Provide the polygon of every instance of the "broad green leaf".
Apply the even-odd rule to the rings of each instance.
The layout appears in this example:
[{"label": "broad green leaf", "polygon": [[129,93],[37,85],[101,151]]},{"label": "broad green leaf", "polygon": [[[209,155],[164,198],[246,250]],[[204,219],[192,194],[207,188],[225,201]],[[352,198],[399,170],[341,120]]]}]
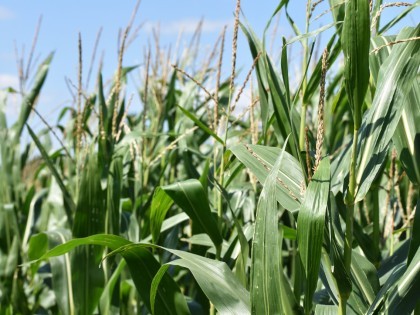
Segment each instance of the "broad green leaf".
[{"label": "broad green leaf", "polygon": [[249,293],[242,285],[234,274],[224,262],[220,262],[193,254],[176,250],[167,250],[182,258],[171,262],[168,264],[177,265],[189,269],[204,292],[220,314],[236,314],[240,315],[245,314],[250,314],[251,309],[249,299]]},{"label": "broad green leaf", "polygon": [[278,172],[281,164],[284,163],[283,157],[285,153],[284,148],[278,156],[274,165],[264,182],[263,189],[258,202],[254,235],[252,243],[251,266],[251,284],[250,288],[252,313],[257,314],[281,314],[285,312],[283,305],[283,301],[281,293],[281,282],[280,273],[282,272],[281,263],[280,245],[278,227],[278,219],[281,214],[278,209],[276,195],[276,191]]},{"label": "broad green leaf", "polygon": [[[302,200],[301,191],[305,184],[305,180],[299,163],[293,156],[286,152],[284,152],[283,162],[280,166],[277,178],[277,191],[275,195],[279,203],[285,208],[291,211],[297,211],[299,208]],[[264,183],[275,162],[281,151],[281,149],[272,147],[268,147],[257,145],[245,145],[241,144],[231,147],[230,149],[233,153],[257,178],[262,183]]]},{"label": "broad green leaf", "polygon": [[156,244],[158,242],[162,224],[165,218],[167,212],[173,204],[173,200],[165,193],[166,192],[159,187],[155,191],[153,197],[151,206],[150,219],[151,229],[153,242]]},{"label": "broad green leaf", "polygon": [[379,280],[376,274],[376,268],[364,257],[356,252],[352,253],[352,260],[351,269],[353,277],[357,287],[361,293],[361,295],[366,302],[367,306],[372,304],[374,300],[375,296],[379,289]]},{"label": "broad green leaf", "polygon": [[[251,308],[250,304],[249,293],[242,285],[233,273],[225,263],[186,252],[147,244],[132,244],[110,254],[116,254],[131,250],[137,247],[141,248],[148,247],[152,247],[161,248],[181,258],[173,261],[172,261],[163,266],[156,276],[152,289],[155,290],[159,287],[163,286],[160,279],[161,273],[167,269],[167,265],[181,266],[190,270],[197,282],[208,298],[220,314],[236,314],[240,315],[245,314],[251,314]],[[152,297],[156,293],[152,291]],[[155,314],[159,314],[157,311]]]},{"label": "broad green leaf", "polygon": [[330,167],[329,158],[326,157],[321,160],[320,164],[306,190],[304,199],[301,205],[299,212],[297,224],[298,225],[297,234],[300,255],[306,275],[306,287],[304,304],[306,313],[310,313],[312,308],[312,298],[317,286],[320,266],[326,213],[329,193],[330,181]]},{"label": "broad green leaf", "polygon": [[[376,177],[385,157],[384,153],[401,117],[404,101],[413,84],[420,62],[420,41],[413,41],[406,44],[397,45],[393,48],[391,53],[382,66],[380,70],[376,92],[371,109],[366,114],[366,119],[361,129],[360,136],[361,140],[360,151],[363,154],[358,155],[356,181],[358,188],[356,198],[356,202],[362,200],[369,189],[371,184]],[[396,39],[399,40],[420,35],[420,25],[415,28],[404,28]]]},{"label": "broad green leaf", "polygon": [[410,180],[417,185],[420,184],[420,82],[419,78],[415,78],[412,88],[406,99],[406,103],[402,112],[401,117],[392,140],[398,152],[399,158]]},{"label": "broad green leaf", "polygon": [[[415,77],[411,90],[408,95],[405,102],[399,123],[392,138],[393,143],[398,151],[399,158],[408,176],[413,183],[420,183],[420,124],[417,122],[420,121],[420,90],[419,79]],[[376,82],[380,66],[386,59],[392,50],[390,45],[389,47],[383,48],[376,54],[371,54],[370,59],[371,68],[373,68],[372,74]],[[391,36],[379,36],[372,39],[372,48],[375,49],[381,46],[387,45],[391,42],[395,41],[395,37]]]},{"label": "broad green leaf", "polygon": [[218,228],[217,222],[214,217],[210,209],[209,202],[200,181],[193,179],[161,187],[163,191],[171,197],[174,201],[191,219],[198,228],[209,235],[216,247],[219,251],[223,240]]},{"label": "broad green leaf", "polygon": [[[357,202],[363,199],[379,172],[386,156],[389,143],[394,133],[401,116],[406,97],[411,89],[420,63],[420,41],[411,41],[403,44],[394,45],[390,55],[382,65],[379,74],[377,87],[371,108],[365,112],[359,133],[356,182],[357,186],[356,201]],[[348,167],[350,159],[350,146],[347,146],[343,153],[335,159],[332,168],[332,189],[335,193],[342,189],[344,181],[348,174]],[[420,35],[420,26],[414,28],[404,28],[397,37],[398,40],[414,37]]]},{"label": "broad green leaf", "polygon": [[[58,257],[54,257],[50,259],[51,272],[52,276],[52,287],[55,293],[57,304],[59,309],[62,314],[67,315],[75,314],[75,302],[73,294],[72,282],[71,261],[70,256],[68,253]],[[38,259],[48,252],[48,250],[66,242],[71,238],[70,232],[66,230],[54,230],[52,231],[44,232],[31,237],[29,244],[29,249],[28,253],[29,259],[34,260]]]},{"label": "broad green leaf", "polygon": [[369,0],[348,0],[345,5],[345,15],[342,33],[341,34],[341,40],[344,56],[344,81],[350,107],[353,113],[353,116],[355,129],[359,129],[362,117],[362,108],[369,82],[369,59],[370,37],[370,29]]},{"label": "broad green leaf", "polygon": [[376,86],[378,82],[378,77],[381,66],[385,61],[389,55],[392,50],[391,42],[395,41],[396,36],[376,36],[371,38],[371,50],[378,49],[382,46],[384,47],[374,54],[370,54],[369,57],[370,72],[372,76],[371,84]]},{"label": "broad green leaf", "polygon": [[[81,179],[79,191],[80,191],[77,203],[73,228],[73,237],[77,238],[89,236],[105,232],[105,195],[101,187],[101,174],[96,154],[90,154],[85,164]],[[105,284],[104,272],[102,268],[98,268],[102,258],[103,252],[102,248],[89,245],[89,246],[75,249],[72,258],[72,274],[73,288],[75,303],[75,309],[78,314],[92,314],[97,306]]]},{"label": "broad green leaf", "polygon": [[[131,249],[118,252],[125,260],[129,269],[136,288],[147,308],[151,311],[150,298],[150,290],[153,279],[161,266],[156,260],[150,251],[143,246],[135,246]],[[156,296],[156,314],[189,314],[188,307],[182,294],[173,279],[166,273],[162,279],[162,284]],[[127,245],[133,245],[133,243],[119,236],[107,234],[99,234],[83,238],[70,240],[64,244],[57,246],[40,257],[40,260],[43,260],[62,255],[67,253],[79,246],[84,245],[98,245],[107,247],[114,251],[116,251]]]}]

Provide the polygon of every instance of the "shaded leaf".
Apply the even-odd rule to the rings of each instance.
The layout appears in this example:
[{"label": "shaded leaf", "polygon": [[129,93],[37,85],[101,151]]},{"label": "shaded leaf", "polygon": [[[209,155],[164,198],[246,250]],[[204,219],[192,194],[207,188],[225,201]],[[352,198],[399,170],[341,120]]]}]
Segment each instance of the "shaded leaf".
[{"label": "shaded leaf", "polygon": [[219,250],[223,240],[218,228],[217,222],[211,212],[206,194],[200,181],[193,179],[161,187],[162,190],[171,197],[174,201],[191,219],[196,226],[202,231],[203,231],[209,235],[215,245]]}]

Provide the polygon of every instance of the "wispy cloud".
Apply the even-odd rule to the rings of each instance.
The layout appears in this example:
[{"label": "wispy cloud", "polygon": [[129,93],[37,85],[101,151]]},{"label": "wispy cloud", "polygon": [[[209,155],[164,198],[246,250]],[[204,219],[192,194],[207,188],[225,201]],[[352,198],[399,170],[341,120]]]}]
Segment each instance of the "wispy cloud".
[{"label": "wispy cloud", "polygon": [[0,6],[0,21],[3,20],[8,20],[13,19],[15,15],[14,14],[11,10],[3,6]]},{"label": "wispy cloud", "polygon": [[[186,19],[163,22],[146,22],[143,27],[144,31],[150,32],[154,29],[160,30],[160,33],[164,35],[175,35],[181,33],[185,34],[189,34],[194,33],[201,20],[194,18],[188,18]],[[229,25],[231,21],[221,20],[203,20],[202,31],[204,33],[216,33],[221,31],[225,25]]]},{"label": "wispy cloud", "polygon": [[0,89],[9,88],[7,87],[12,87],[16,89],[18,86],[19,81],[17,76],[16,75],[4,74],[0,74]]}]

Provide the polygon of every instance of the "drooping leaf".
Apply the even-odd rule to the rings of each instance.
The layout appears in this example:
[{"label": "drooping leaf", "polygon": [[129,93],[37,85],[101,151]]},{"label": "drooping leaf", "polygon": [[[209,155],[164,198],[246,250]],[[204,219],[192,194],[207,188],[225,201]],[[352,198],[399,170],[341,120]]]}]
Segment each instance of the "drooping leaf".
[{"label": "drooping leaf", "polygon": [[[276,197],[278,202],[285,208],[291,211],[296,211],[299,209],[301,201],[302,201],[301,190],[305,184],[304,176],[299,163],[293,156],[286,152],[284,154],[284,161],[280,166],[277,178],[277,188]],[[261,183],[264,183],[275,162],[281,151],[280,149],[272,147],[268,147],[257,145],[244,145],[236,145],[230,148],[233,153],[246,167],[250,169]]]},{"label": "drooping leaf", "polygon": [[73,224],[73,213],[76,208],[76,206],[70,194],[56,168],[53,162],[46,151],[38,138],[31,128],[27,125],[29,133],[40,152],[43,158],[51,172],[58,184],[62,192],[64,201],[64,205],[69,225],[72,226]]},{"label": "drooping leaf", "polygon": [[217,248],[219,249],[223,240],[219,230],[217,222],[212,214],[206,194],[200,181],[194,179],[180,182],[162,187],[162,190],[173,199],[176,204],[188,215],[196,226],[202,231],[208,234]]},{"label": "drooping leaf", "polygon": [[223,140],[213,131],[201,121],[192,113],[186,109],[180,106],[178,106],[179,109],[199,127],[204,131],[211,136],[217,141],[221,144],[224,144]]},{"label": "drooping leaf", "polygon": [[[119,252],[126,262],[131,274],[134,284],[147,308],[151,311],[150,298],[150,290],[153,279],[160,267],[160,265],[151,252],[143,246],[134,246],[132,249]],[[157,314],[189,314],[188,307],[184,298],[178,287],[172,278],[166,273],[161,280],[162,284],[157,293],[155,309]],[[133,243],[119,236],[107,234],[99,234],[83,238],[71,240],[52,249],[39,258],[43,260],[62,255],[67,253],[79,246],[84,245],[98,245],[107,247],[115,251],[127,245],[133,245]]]},{"label": "drooping leaf", "polygon": [[245,289],[234,274],[224,262],[218,262],[214,260],[189,253],[175,250],[171,250],[172,253],[180,257],[180,259],[170,262],[171,265],[177,265],[189,269],[205,294],[213,304],[220,314],[250,314],[249,292]]},{"label": "drooping leaf", "polygon": [[[233,273],[225,263],[183,251],[166,248],[154,245],[144,244],[133,244],[121,248],[121,249],[109,254],[120,254],[138,248],[152,247],[161,248],[181,258],[173,261],[172,261],[161,267],[161,269],[156,273],[156,277],[153,282],[151,297],[157,296],[155,291],[164,285],[162,282],[162,273],[166,271],[169,265],[181,266],[190,270],[197,282],[201,288],[220,314],[251,314],[251,308],[250,304],[249,293],[242,285]],[[154,314],[160,314],[155,311]]]}]

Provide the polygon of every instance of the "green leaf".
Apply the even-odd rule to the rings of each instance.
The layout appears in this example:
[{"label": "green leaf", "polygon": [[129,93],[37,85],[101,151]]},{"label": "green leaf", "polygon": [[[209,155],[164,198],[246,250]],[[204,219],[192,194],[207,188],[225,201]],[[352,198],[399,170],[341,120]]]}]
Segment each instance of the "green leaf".
[{"label": "green leaf", "polygon": [[335,315],[339,313],[338,307],[335,305],[325,305],[317,304],[315,308],[315,315]]},{"label": "green leaf", "polygon": [[289,45],[299,41],[303,41],[305,39],[312,37],[314,37],[323,32],[335,26],[337,26],[342,23],[340,22],[335,22],[328,24],[321,27],[313,31],[296,36],[292,38],[286,42],[286,45]]},{"label": "green leaf", "polygon": [[240,24],[249,44],[254,60],[261,51],[262,53],[256,65],[256,71],[261,110],[261,114],[263,129],[263,135],[265,136],[270,124],[269,121],[272,113],[274,112],[274,116],[276,120],[276,136],[282,140],[285,140],[289,134],[293,134],[288,143],[288,149],[294,156],[298,156],[297,138],[294,126],[299,126],[300,120],[298,112],[295,109],[291,108],[286,96],[285,88],[280,78],[281,78],[275,69],[272,62],[268,56],[263,45],[250,27],[246,27],[242,24]]},{"label": "green leaf", "polygon": [[384,26],[379,30],[379,34],[382,34],[386,32],[400,21],[408,14],[414,9],[416,9],[416,7],[420,6],[420,1],[418,0],[417,0],[409,6],[404,9],[399,15],[394,18],[393,18]]},{"label": "green leaf", "polygon": [[398,281],[404,273],[406,267],[404,263],[399,263],[401,264],[396,264],[387,280],[386,281],[381,288],[381,289],[376,296],[374,301],[373,302],[370,306],[366,314],[370,315],[374,314],[378,314],[383,306],[384,302],[384,300],[389,292],[389,291]]},{"label": "green leaf", "polygon": [[166,194],[162,188],[159,187],[155,190],[151,206],[150,219],[152,238],[154,243],[157,244],[159,237],[163,221],[164,221],[167,212],[170,208],[172,206],[173,202],[172,198]]},{"label": "green leaf", "polygon": [[[161,266],[149,250],[142,246],[135,246],[131,249],[118,252],[125,260],[129,269],[136,288],[147,308],[151,311],[150,298],[150,291],[152,282],[155,275]],[[158,292],[156,299],[156,314],[189,314],[188,307],[184,298],[178,287],[172,278],[166,273],[162,279],[162,285]],[[67,253],[77,247],[83,245],[95,245],[106,246],[115,252],[127,245],[134,245],[133,243],[119,236],[107,234],[99,234],[83,238],[70,240],[64,244],[58,246],[49,251],[39,259],[42,260],[62,255]]]},{"label": "green leaf", "polygon": [[[151,246],[163,249],[181,258],[170,262],[163,266],[157,274],[153,284],[153,289],[161,286],[160,281],[161,273],[167,269],[167,265],[181,266],[190,270],[200,287],[220,314],[250,314],[251,310],[249,297],[249,293],[242,285],[233,273],[225,263],[186,252],[162,247],[145,244],[134,244],[120,250],[130,250],[134,247],[138,247]],[[160,314],[156,312],[154,314]]]},{"label": "green leaf", "polygon": [[224,262],[220,262],[189,253],[180,251],[166,249],[169,251],[182,258],[171,262],[168,264],[181,266],[190,270],[203,291],[215,307],[220,314],[250,314],[249,293],[242,285],[234,274]]},{"label": "green leaf", "polygon": [[376,294],[379,290],[379,280],[376,273],[376,268],[364,257],[356,252],[352,252],[352,256],[351,269],[353,277],[357,287],[366,303],[366,306],[371,305],[373,302]]},{"label": "green leaf", "polygon": [[[277,176],[277,188],[276,197],[278,202],[285,208],[291,211],[296,211],[300,208],[300,204],[302,200],[301,190],[305,184],[305,180],[299,163],[293,156],[286,152],[285,152],[283,157],[284,161],[280,166]],[[275,162],[282,149],[257,145],[245,145],[242,144],[231,147],[230,149],[235,156],[254,174],[261,183],[264,183]]]},{"label": "green leaf", "polygon": [[410,264],[413,258],[420,247],[420,211],[418,210],[417,209],[420,209],[420,193],[417,200],[416,211],[413,222],[412,231],[412,238],[411,238],[409,250],[407,259],[407,263]]},{"label": "green leaf", "polygon": [[31,128],[27,124],[28,131],[33,140],[40,152],[44,160],[51,172],[58,184],[62,192],[64,201],[64,207],[66,212],[67,218],[68,224],[69,222],[70,228],[73,224],[73,212],[75,211],[76,207],[71,196],[53,163],[51,159],[38,138]]},{"label": "green leaf", "polygon": [[186,109],[178,105],[178,108],[189,118],[201,129],[211,136],[216,140],[223,145],[224,143],[224,141],[215,133],[201,121],[192,113]]},{"label": "green leaf", "polygon": [[106,284],[102,293],[100,300],[99,307],[102,315],[108,315],[115,314],[116,310],[112,308],[116,307],[112,305],[112,298],[114,294],[115,289],[119,283],[120,279],[121,273],[126,266],[125,260],[121,260],[118,265],[117,268],[113,271],[112,275]]},{"label": "green leaf", "polygon": [[113,158],[111,163],[107,181],[107,209],[105,226],[107,233],[112,234],[119,235],[120,227],[120,201],[122,192],[123,180],[123,164],[121,156],[117,156]]},{"label": "green leaf", "polygon": [[24,127],[35,104],[48,73],[49,69],[54,53],[50,53],[50,54],[40,65],[37,71],[34,81],[33,87],[29,93],[25,95],[23,99],[19,116],[18,120],[13,127],[15,132],[15,136],[14,140],[16,144],[17,143],[22,133]]},{"label": "green leaf", "polygon": [[348,0],[345,6],[345,15],[342,33],[341,41],[345,60],[344,64],[344,80],[349,103],[353,113],[355,129],[359,129],[361,123],[362,109],[369,82],[369,59],[370,37],[370,21],[369,0]]},{"label": "green leaf", "polygon": [[8,95],[5,91],[1,91],[0,89],[0,130],[1,130],[0,134],[0,138],[2,145],[6,139],[7,129],[7,121],[5,111],[6,113],[7,95]]},{"label": "green leaf", "polygon": [[[75,304],[72,286],[72,277],[70,257],[70,254],[65,254],[59,257],[54,257],[50,259],[51,272],[52,276],[52,287],[55,294],[58,307],[61,313],[65,315],[70,315],[75,314]],[[49,251],[47,250],[64,243],[71,238],[69,231],[65,230],[54,230],[34,235],[30,238],[28,255],[31,260],[39,259]]]},{"label": "green leaf", "polygon": [[[105,232],[105,195],[101,187],[101,174],[96,155],[91,153],[88,157],[83,170],[79,189],[80,193],[77,203],[74,223],[72,232],[74,237],[84,237]],[[87,246],[89,247],[77,248],[72,257],[72,274],[73,288],[76,310],[77,314],[92,314],[98,303],[104,287],[104,274],[103,269],[99,268],[103,253],[103,249],[92,245]]]},{"label": "green leaf", "polygon": [[[393,136],[392,141],[398,152],[398,157],[408,176],[413,183],[420,183],[420,124],[417,122],[420,121],[420,83],[418,78],[415,78],[411,89],[405,101],[400,120]],[[370,59],[371,68],[373,68],[372,74],[376,81],[380,67],[392,51],[391,46],[389,46],[381,49],[377,54],[371,54]],[[381,46],[388,45],[397,39],[393,36],[377,36],[372,41],[372,48],[377,48]]]},{"label": "green leaf", "polygon": [[407,97],[405,105],[402,112],[401,117],[392,139],[397,150],[399,159],[409,178],[414,184],[420,184],[420,82],[418,78],[415,78],[412,88]]},{"label": "green leaf", "polygon": [[399,280],[397,284],[391,289],[388,296],[385,301],[385,311],[389,314],[409,314],[413,311],[415,307],[418,302],[418,298],[420,290],[420,248],[418,248],[415,255],[412,260],[407,269]]},{"label": "green leaf", "polygon": [[[379,74],[377,87],[371,108],[364,114],[362,125],[359,131],[359,137],[357,152],[357,172],[356,176],[357,190],[355,202],[361,201],[368,191],[372,183],[376,178],[387,155],[389,143],[394,133],[401,116],[405,99],[412,87],[420,62],[420,41],[410,41],[410,42],[394,45],[390,55],[382,65]],[[335,159],[332,168],[332,189],[335,193],[341,189],[348,174],[348,167],[350,159],[350,145],[343,152],[343,153]],[[397,37],[398,40],[414,37],[420,35],[420,26],[413,28],[404,28]]]},{"label": "green leaf", "polygon": [[306,289],[304,305],[306,313],[310,313],[312,308],[312,298],[317,286],[320,267],[326,212],[328,201],[330,182],[330,167],[329,158],[327,157],[321,160],[320,164],[306,190],[305,196],[299,212],[297,224],[298,225],[297,234],[300,255],[306,275]]},{"label": "green leaf", "polygon": [[171,197],[174,201],[191,219],[198,229],[208,234],[219,251],[223,240],[216,221],[210,209],[207,196],[200,181],[193,179],[161,187],[162,190]]},{"label": "green leaf", "polygon": [[289,302],[282,299],[281,287],[282,283],[280,275],[282,271],[280,267],[281,263],[280,245],[278,227],[278,219],[281,214],[278,210],[276,196],[276,190],[278,173],[280,166],[284,162],[283,158],[285,154],[284,148],[277,159],[269,174],[265,180],[257,208],[256,220],[252,245],[251,280],[251,288],[250,286],[252,312],[256,314],[280,314],[286,312],[283,304]]}]

